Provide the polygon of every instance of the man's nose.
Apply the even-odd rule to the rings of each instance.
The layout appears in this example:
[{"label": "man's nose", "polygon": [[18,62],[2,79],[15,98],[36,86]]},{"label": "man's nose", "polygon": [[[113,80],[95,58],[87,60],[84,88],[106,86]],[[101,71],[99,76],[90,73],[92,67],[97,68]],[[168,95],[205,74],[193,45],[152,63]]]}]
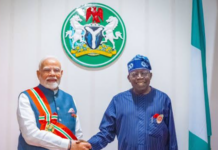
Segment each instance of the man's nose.
[{"label": "man's nose", "polygon": [[138,72],[137,77],[138,78],[143,78],[143,77],[140,72],[139,74]]},{"label": "man's nose", "polygon": [[52,68],[50,72],[49,71],[49,75],[50,75],[54,76],[55,74],[54,70]]}]

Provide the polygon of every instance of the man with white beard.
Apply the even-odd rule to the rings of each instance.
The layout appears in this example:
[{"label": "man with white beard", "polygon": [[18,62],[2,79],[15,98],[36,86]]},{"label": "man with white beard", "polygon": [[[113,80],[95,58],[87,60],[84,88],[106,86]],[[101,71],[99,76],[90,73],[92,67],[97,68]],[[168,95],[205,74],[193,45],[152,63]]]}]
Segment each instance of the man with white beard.
[{"label": "man with white beard", "polygon": [[17,115],[19,126],[21,133],[19,137],[18,150],[48,150],[46,149],[55,150],[86,150],[91,149],[91,145],[88,143],[80,140],[83,136],[77,111],[75,103],[71,95],[63,91],[58,87],[63,73],[60,62],[53,56],[49,56],[41,60],[39,64],[39,70],[37,70],[37,76],[39,80],[40,84],[36,87],[27,90],[22,92],[19,96],[18,106],[17,111]]}]

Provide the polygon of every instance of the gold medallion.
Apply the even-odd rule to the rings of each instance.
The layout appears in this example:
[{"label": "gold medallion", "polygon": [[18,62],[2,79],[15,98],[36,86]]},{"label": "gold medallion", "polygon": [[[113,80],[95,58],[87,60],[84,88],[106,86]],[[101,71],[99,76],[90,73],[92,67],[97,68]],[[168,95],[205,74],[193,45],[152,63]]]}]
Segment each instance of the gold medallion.
[{"label": "gold medallion", "polygon": [[51,132],[55,131],[54,130],[54,125],[50,123],[48,125],[47,123],[45,130]]}]

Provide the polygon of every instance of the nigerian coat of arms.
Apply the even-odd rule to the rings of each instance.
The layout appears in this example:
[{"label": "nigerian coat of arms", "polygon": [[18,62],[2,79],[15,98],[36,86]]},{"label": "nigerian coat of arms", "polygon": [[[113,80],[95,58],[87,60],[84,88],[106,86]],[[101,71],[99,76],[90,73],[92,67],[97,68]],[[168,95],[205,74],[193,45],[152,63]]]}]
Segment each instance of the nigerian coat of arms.
[{"label": "nigerian coat of arms", "polygon": [[122,52],[124,48],[126,41],[126,31],[124,23],[122,19],[118,13],[110,7],[103,4],[97,3],[89,3],[73,10],[67,17],[64,22],[62,29],[61,37],[63,46],[65,50],[69,57],[77,63],[84,66],[89,67],[102,67],[109,64],[115,60]]}]

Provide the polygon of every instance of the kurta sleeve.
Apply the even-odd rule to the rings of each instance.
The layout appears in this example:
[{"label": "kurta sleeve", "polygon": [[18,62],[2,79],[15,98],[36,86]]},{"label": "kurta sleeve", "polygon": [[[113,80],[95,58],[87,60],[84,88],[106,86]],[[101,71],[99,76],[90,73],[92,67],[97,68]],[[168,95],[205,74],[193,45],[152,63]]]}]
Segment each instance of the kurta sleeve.
[{"label": "kurta sleeve", "polygon": [[99,128],[100,132],[99,132],[88,140],[88,141],[92,146],[92,150],[99,150],[105,147],[106,145],[114,140],[116,133],[116,111],[114,102],[114,98],[109,105],[105,112]]},{"label": "kurta sleeve", "polygon": [[172,106],[169,98],[168,97],[169,101],[168,106],[169,111],[169,115],[168,119],[169,118],[168,122],[169,138],[169,150],[178,150],[178,148],[176,134],[174,120]]}]

